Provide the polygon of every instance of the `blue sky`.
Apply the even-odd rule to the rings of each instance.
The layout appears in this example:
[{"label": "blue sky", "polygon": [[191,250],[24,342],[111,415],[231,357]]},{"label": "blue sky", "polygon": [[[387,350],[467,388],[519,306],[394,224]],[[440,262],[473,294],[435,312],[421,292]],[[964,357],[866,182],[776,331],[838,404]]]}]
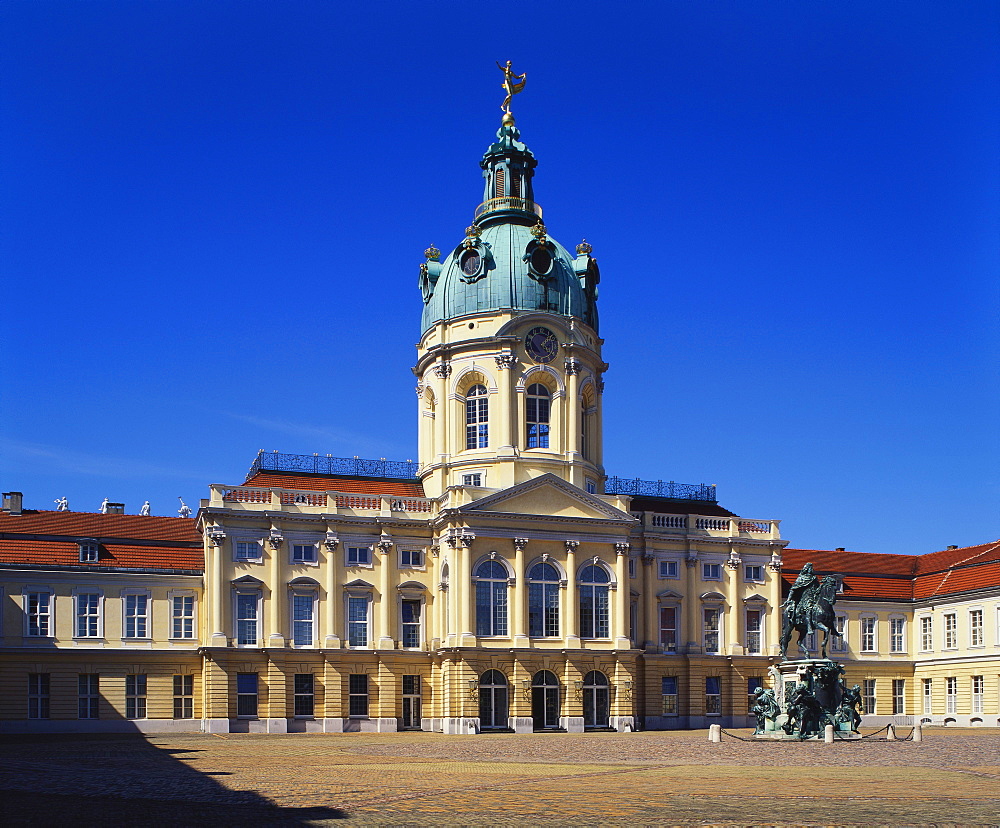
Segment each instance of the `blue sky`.
[{"label": "blue sky", "polygon": [[992,2],[367,3],[297,2],[57,2],[9,0],[0,6],[2,338],[0,484],[40,509],[65,494],[75,510],[95,510],[105,495],[134,511],[148,498],[155,514],[176,514],[178,496],[195,505],[210,483],[240,482],[257,449],[415,460],[414,344],[419,336],[418,266],[428,243],[445,249],[459,241],[482,194],[478,160],[498,127],[501,94],[495,61],[510,59],[529,79],[514,108],[523,137],[539,159],[534,188],[551,233],[569,248],[586,236],[602,266],[601,333],[606,341],[606,465],[611,475],[718,484],[720,503],[748,518],[779,518],[793,546],[912,554],[997,539],[1000,496],[999,281],[1000,6]]}]

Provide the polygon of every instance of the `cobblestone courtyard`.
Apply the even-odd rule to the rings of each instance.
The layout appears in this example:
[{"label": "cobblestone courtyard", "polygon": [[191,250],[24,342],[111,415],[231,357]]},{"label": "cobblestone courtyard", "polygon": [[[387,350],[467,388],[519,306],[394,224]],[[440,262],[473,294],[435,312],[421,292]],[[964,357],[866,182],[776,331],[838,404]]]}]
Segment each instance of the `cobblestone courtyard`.
[{"label": "cobblestone courtyard", "polygon": [[923,743],[871,741],[859,743],[746,743],[725,736],[721,745],[709,744],[706,731],[674,732],[456,736],[425,733],[321,735],[0,736],[0,817],[6,825],[289,825],[356,824],[731,825],[997,825],[1000,812],[1000,732],[989,730],[930,729]]}]

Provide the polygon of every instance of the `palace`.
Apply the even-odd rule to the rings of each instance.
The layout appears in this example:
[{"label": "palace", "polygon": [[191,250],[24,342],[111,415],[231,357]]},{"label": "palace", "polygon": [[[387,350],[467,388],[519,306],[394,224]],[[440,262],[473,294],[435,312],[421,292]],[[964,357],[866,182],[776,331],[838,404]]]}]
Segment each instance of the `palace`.
[{"label": "palace", "polygon": [[785,548],[777,520],[742,517],[718,505],[715,488],[608,478],[603,459],[603,372],[597,305],[599,268],[586,241],[570,252],[550,235],[533,192],[534,159],[508,111],[481,161],[485,193],[463,238],[446,254],[428,248],[418,279],[424,307],[415,368],[419,463],[259,453],[245,481],[211,485],[195,519],[125,515],[123,506],[102,514],[26,510],[20,492],[5,493],[0,534],[0,730],[335,732],[416,729],[454,733],[660,729],[747,725],[748,696],[769,680],[768,667],[778,661],[783,591],[805,561],[846,580],[836,611],[844,639],[831,652],[863,690],[867,725],[896,721],[997,725],[1000,711],[1000,542],[913,557]]}]

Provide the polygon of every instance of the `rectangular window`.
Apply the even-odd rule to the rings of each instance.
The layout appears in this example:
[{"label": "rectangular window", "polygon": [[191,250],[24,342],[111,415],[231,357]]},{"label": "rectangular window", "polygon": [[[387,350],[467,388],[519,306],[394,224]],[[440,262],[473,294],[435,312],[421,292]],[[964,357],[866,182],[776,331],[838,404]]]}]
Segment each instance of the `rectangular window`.
[{"label": "rectangular window", "polygon": [[421,600],[403,600],[401,605],[402,625],[402,647],[407,648],[418,648],[421,643]]},{"label": "rectangular window", "polygon": [[314,687],[314,675],[310,673],[294,675],[294,716],[312,717],[314,714],[314,704],[315,700]]},{"label": "rectangular window", "polygon": [[79,547],[79,562],[84,563],[97,562],[99,557],[99,550],[97,542],[80,542]]},{"label": "rectangular window", "polygon": [[933,710],[932,702],[933,698],[932,693],[932,679],[922,679],[923,697],[923,714],[932,714]]},{"label": "rectangular window", "polygon": [[971,680],[972,698],[972,708],[971,712],[980,714],[984,712],[984,676],[972,676]]},{"label": "rectangular window", "polygon": [[100,593],[81,593],[76,596],[76,623],[75,634],[76,638],[98,637],[100,633]]},{"label": "rectangular window", "polygon": [[636,579],[636,559],[633,557],[629,557],[628,562],[628,574],[630,579]]},{"label": "rectangular window", "polygon": [[[52,595],[48,592],[34,592],[25,594],[25,607],[27,622],[27,635],[33,637],[50,637],[52,628],[51,618]],[[35,674],[39,676],[48,674]]]},{"label": "rectangular window", "polygon": [[847,620],[846,616],[841,615],[837,615],[835,620],[837,633],[838,631],[841,636],[831,636],[831,650],[837,652],[846,652],[848,648],[847,641],[847,629],[846,624]]},{"label": "rectangular window", "polygon": [[236,602],[237,646],[256,646],[258,642],[258,625],[259,593],[236,593]]},{"label": "rectangular window", "polygon": [[482,487],[482,477],[481,473],[475,473],[471,474],[466,474],[462,476],[463,486],[478,487]]},{"label": "rectangular window", "polygon": [[234,556],[236,561],[248,561],[261,559],[261,554],[262,548],[260,543],[255,541],[249,542],[234,542]]},{"label": "rectangular window", "polygon": [[746,612],[746,652],[749,654],[760,654],[762,651],[762,623],[763,611],[759,609],[748,609]]},{"label": "rectangular window", "polygon": [[893,715],[905,715],[905,680],[899,679],[893,679],[892,686],[892,693]]},{"label": "rectangular window", "polygon": [[194,639],[194,596],[172,596],[171,601],[171,637],[175,639]]},{"label": "rectangular window", "polygon": [[473,386],[466,398],[466,449],[488,448],[488,401],[485,388],[481,386]]},{"label": "rectangular window", "polygon": [[99,719],[99,674],[78,674],[78,719]]},{"label": "rectangular window", "polygon": [[925,652],[933,650],[933,621],[931,616],[925,616],[920,619],[921,639],[921,650]]},{"label": "rectangular window", "polygon": [[421,549],[402,549],[400,553],[401,557],[400,564],[404,567],[421,567],[423,564],[423,554]]},{"label": "rectangular window", "polygon": [[349,716],[354,717],[367,717],[369,709],[369,701],[368,678],[368,674],[349,674]]},{"label": "rectangular window", "polygon": [[902,618],[889,618],[890,650],[891,653],[902,653],[906,651],[905,642],[905,620]]},{"label": "rectangular window", "polygon": [[592,494],[596,494],[597,490],[597,486],[595,481],[591,479],[587,478],[585,481],[585,492]]},{"label": "rectangular window", "polygon": [[817,635],[815,631],[814,632],[808,633],[803,640],[803,646],[810,651],[815,651],[817,648]]},{"label": "rectangular window", "polygon": [[148,638],[148,606],[149,596],[145,594],[126,594],[124,605],[124,638]]},{"label": "rectangular window", "polygon": [[721,688],[721,678],[717,676],[708,676],[705,680],[706,714],[710,716],[717,715],[721,715],[722,711]]},{"label": "rectangular window", "polygon": [[292,563],[317,563],[317,548],[315,544],[292,544]]},{"label": "rectangular window", "polygon": [[674,716],[678,715],[678,696],[677,677],[673,676],[663,676],[661,681],[662,685],[662,715],[667,716]]},{"label": "rectangular window", "polygon": [[745,580],[749,582],[755,582],[759,583],[764,581],[764,567],[761,565],[747,565],[745,568]]},{"label": "rectangular window", "polygon": [[957,617],[955,613],[944,614],[945,632],[944,649],[950,649],[957,648]]},{"label": "rectangular window", "polygon": [[147,714],[147,674],[130,674],[126,677],[126,719],[145,719]]},{"label": "rectangular window", "polygon": [[659,577],[663,579],[678,577],[678,565],[677,561],[667,561],[661,560],[659,563]]},{"label": "rectangular window", "polygon": [[297,647],[311,647],[314,642],[314,626],[315,596],[311,594],[292,594],[292,607],[293,645]]},{"label": "rectangular window", "polygon": [[713,563],[703,563],[702,567],[703,571],[703,580],[721,580],[721,564]]},{"label": "rectangular window", "polygon": [[969,615],[970,631],[969,646],[974,647],[982,647],[984,643],[983,612],[981,609],[975,609],[970,611]]},{"label": "rectangular window", "polygon": [[347,566],[367,566],[371,565],[371,547],[363,546],[346,546]]},{"label": "rectangular window", "polygon": [[946,680],[946,713],[957,713],[957,678],[949,676]]},{"label": "rectangular window", "polygon": [[193,718],[194,675],[173,675],[173,718],[178,719],[188,719]]},{"label": "rectangular window", "polygon": [[860,619],[861,625],[861,652],[866,653],[872,653],[876,652],[876,618],[872,617],[863,617]]},{"label": "rectangular window", "polygon": [[368,596],[348,596],[348,643],[350,647],[367,647],[369,638],[369,624],[368,617],[370,600]]},{"label": "rectangular window", "polygon": [[258,712],[258,673],[237,673],[236,677],[237,683],[237,715],[241,717],[256,717]]},{"label": "rectangular window", "polygon": [[676,607],[661,607],[659,612],[660,616],[660,643],[663,652],[672,653],[676,653],[678,641],[677,619],[678,611]]},{"label": "rectangular window", "polygon": [[28,673],[28,718],[33,719],[48,719],[50,715],[50,673]]},{"label": "rectangular window", "polygon": [[747,713],[749,715],[756,701],[755,696],[757,690],[763,688],[763,677],[752,676],[747,678]]},{"label": "rectangular window", "polygon": [[876,707],[876,679],[865,679],[862,683],[862,699],[863,713],[867,715],[875,713]]},{"label": "rectangular window", "polygon": [[704,653],[718,653],[720,646],[720,610],[717,608],[703,608]]}]

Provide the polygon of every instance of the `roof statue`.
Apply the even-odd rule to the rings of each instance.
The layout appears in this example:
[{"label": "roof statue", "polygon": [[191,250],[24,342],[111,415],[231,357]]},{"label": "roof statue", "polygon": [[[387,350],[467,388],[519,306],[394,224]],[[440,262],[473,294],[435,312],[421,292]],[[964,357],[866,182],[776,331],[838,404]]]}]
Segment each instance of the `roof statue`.
[{"label": "roof statue", "polygon": [[504,123],[509,120],[513,124],[513,118],[510,108],[510,104],[513,96],[519,93],[523,90],[526,80],[526,73],[519,75],[514,74],[511,67],[512,63],[509,59],[504,67],[497,61],[497,65],[504,74],[504,80],[502,86],[507,94],[501,106],[501,110],[505,113]]},{"label": "roof statue", "polygon": [[64,511],[69,511],[68,500],[66,497],[60,497],[54,501],[57,507],[57,511],[63,512]]},{"label": "roof statue", "polygon": [[187,518],[191,516],[193,511],[183,500],[182,497],[178,496],[178,499],[182,505],[178,511],[179,516],[183,518]]},{"label": "roof statue", "polygon": [[140,509],[139,515],[144,516],[150,516],[150,504],[148,500],[146,500]]},{"label": "roof statue", "polygon": [[109,498],[105,497],[102,502],[99,511],[103,514],[107,514],[109,505]]}]

